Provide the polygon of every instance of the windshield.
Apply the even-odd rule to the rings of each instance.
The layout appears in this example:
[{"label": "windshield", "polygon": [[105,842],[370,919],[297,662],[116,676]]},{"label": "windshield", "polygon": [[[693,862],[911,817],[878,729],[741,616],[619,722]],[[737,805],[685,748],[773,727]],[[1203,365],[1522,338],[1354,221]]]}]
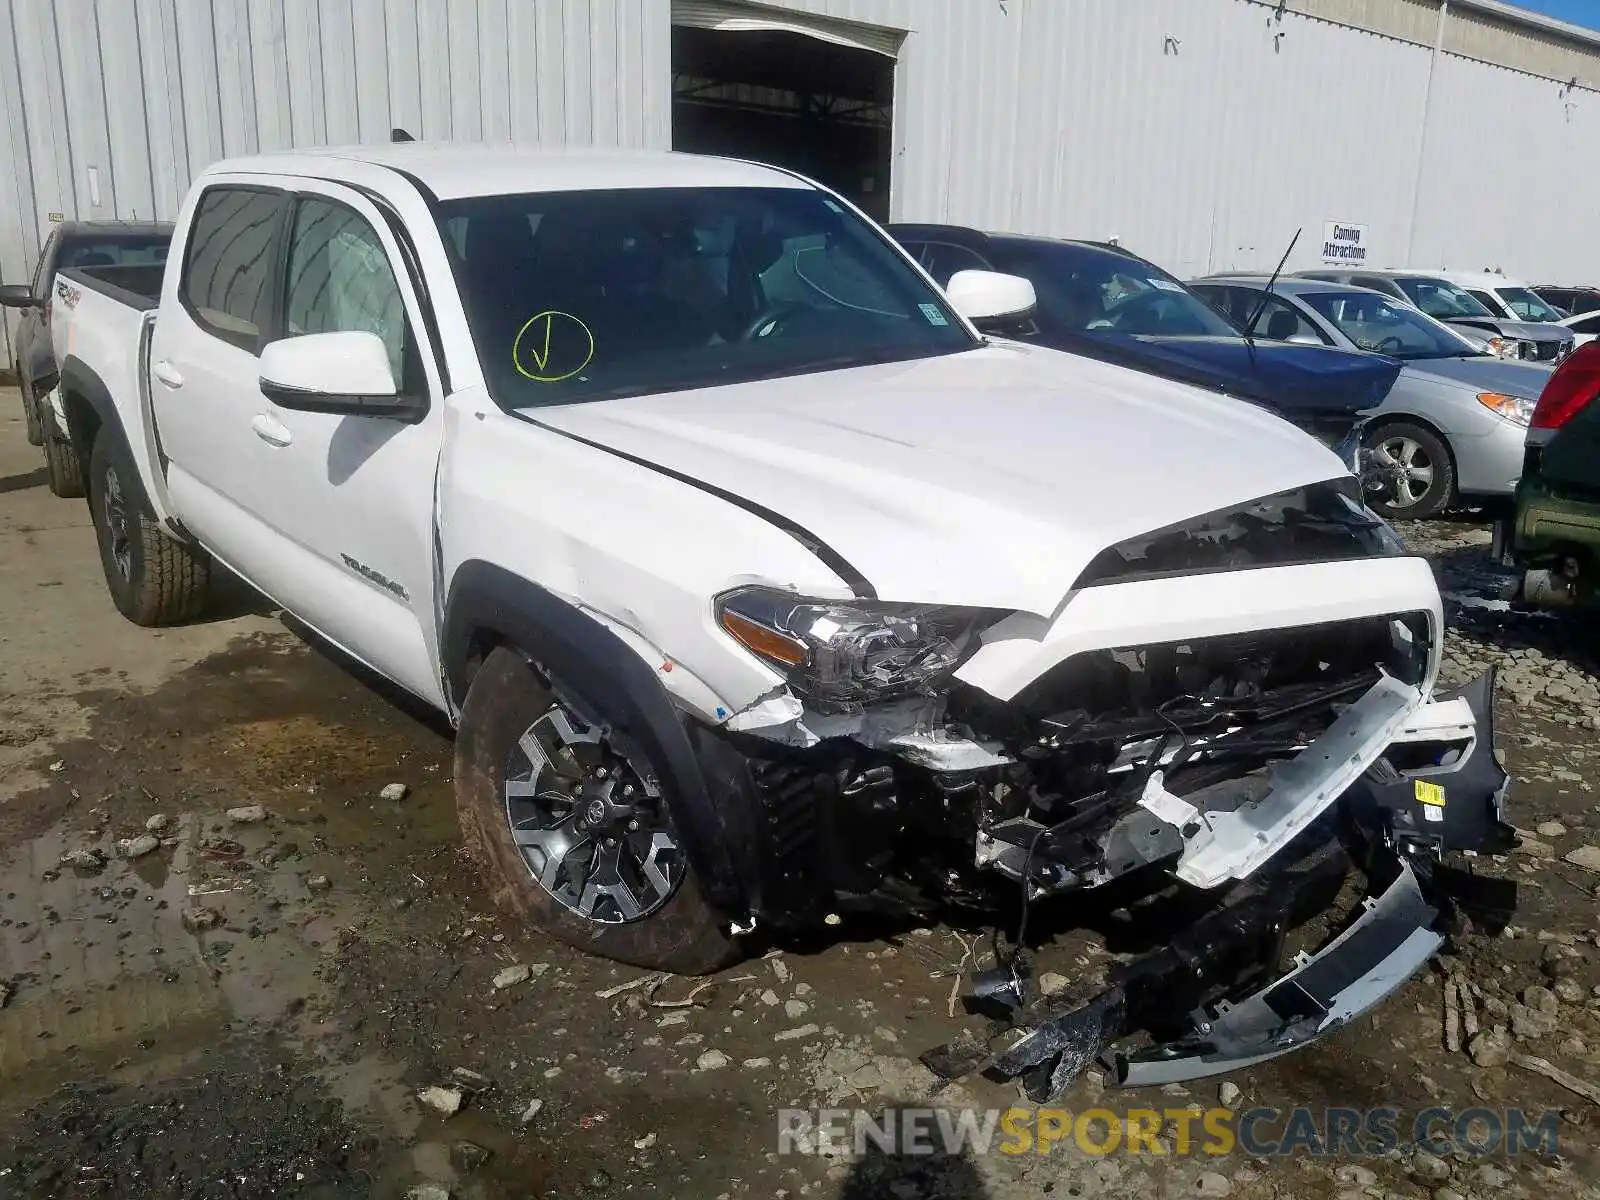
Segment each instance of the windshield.
[{"label": "windshield", "polygon": [[480,359],[495,401],[511,409],[683,389],[960,351],[977,344],[939,293],[871,227],[828,196],[812,189],[713,188],[573,191],[472,198],[442,204],[440,220]]},{"label": "windshield", "polygon": [[1520,287],[1506,287],[1502,286],[1495,289],[1504,304],[1521,320],[1535,322],[1558,322],[1562,319],[1559,313],[1529,289]]},{"label": "windshield", "polygon": [[1042,242],[1035,245],[1013,244],[997,248],[994,254],[998,268],[1027,277],[1034,285],[1038,300],[1040,324],[1064,330],[1128,335],[1242,337],[1239,330],[1174,278],[1130,255],[1094,247]]},{"label": "windshield", "polygon": [[1414,304],[1426,314],[1440,320],[1463,317],[1494,317],[1489,309],[1465,290],[1444,280],[1401,278],[1396,282]]},{"label": "windshield", "polygon": [[1374,292],[1350,292],[1303,293],[1299,299],[1332,323],[1359,348],[1404,360],[1475,356],[1482,353],[1458,334],[1412,307]]}]

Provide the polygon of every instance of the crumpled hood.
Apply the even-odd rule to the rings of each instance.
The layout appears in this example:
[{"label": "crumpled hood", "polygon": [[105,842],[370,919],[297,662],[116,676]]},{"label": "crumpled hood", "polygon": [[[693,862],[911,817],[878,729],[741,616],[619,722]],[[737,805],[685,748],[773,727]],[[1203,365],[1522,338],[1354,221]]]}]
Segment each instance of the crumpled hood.
[{"label": "crumpled hood", "polygon": [[1467,387],[1475,391],[1490,391],[1526,398],[1537,399],[1554,369],[1552,365],[1499,359],[1489,356],[1478,357],[1412,360],[1405,363],[1405,373],[1438,382]]},{"label": "crumpled hood", "polygon": [[1036,346],[1000,343],[958,354],[649,396],[529,409],[523,416],[641,459],[758,504],[811,532],[862,574],[883,600],[957,604],[1051,614],[1095,553],[1116,542],[1239,502],[1347,474],[1337,456],[1286,422],[1246,404],[1146,375]]}]

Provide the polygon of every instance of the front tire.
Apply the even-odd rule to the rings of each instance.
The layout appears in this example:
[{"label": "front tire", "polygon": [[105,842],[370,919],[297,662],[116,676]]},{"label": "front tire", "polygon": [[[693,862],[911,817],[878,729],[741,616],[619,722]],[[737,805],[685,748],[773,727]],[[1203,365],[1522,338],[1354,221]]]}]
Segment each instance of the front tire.
[{"label": "front tire", "polygon": [[90,508],[108,589],[118,611],[138,626],[175,625],[195,618],[203,609],[209,585],[210,558],[200,549],[178,542],[161,531],[130,457],[115,434],[102,429],[95,439],[90,461]]},{"label": "front tire", "polygon": [[1387,520],[1428,518],[1456,501],[1454,464],[1446,444],[1430,429],[1414,422],[1396,421],[1373,428],[1364,435],[1363,444],[1366,455],[1363,483],[1370,506]]},{"label": "front tire", "polygon": [[737,960],[739,951],[724,922],[706,901],[674,831],[663,789],[669,786],[637,750],[622,746],[599,718],[591,726],[558,699],[521,654],[503,647],[493,650],[474,677],[462,711],[455,753],[455,789],[460,823],[468,851],[484,867],[495,904],[504,911],[581,950],[625,963],[686,975],[709,973]]}]

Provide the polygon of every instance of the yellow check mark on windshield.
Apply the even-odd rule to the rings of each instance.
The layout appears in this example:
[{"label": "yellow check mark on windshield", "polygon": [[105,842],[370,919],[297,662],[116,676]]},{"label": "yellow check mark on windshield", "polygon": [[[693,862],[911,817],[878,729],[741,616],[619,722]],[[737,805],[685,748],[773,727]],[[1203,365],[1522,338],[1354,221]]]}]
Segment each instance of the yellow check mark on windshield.
[{"label": "yellow check mark on windshield", "polygon": [[528,351],[541,375],[545,370],[549,362],[551,335],[554,322],[554,313],[544,315],[544,343],[542,352],[530,346]]},{"label": "yellow check mark on windshield", "polygon": [[[557,382],[571,377],[582,371],[594,357],[595,343],[592,332],[584,322],[571,314],[556,310],[545,310],[531,317],[519,331],[513,345],[513,364],[519,375],[537,382]],[[562,326],[560,338],[555,336],[558,324]]]}]

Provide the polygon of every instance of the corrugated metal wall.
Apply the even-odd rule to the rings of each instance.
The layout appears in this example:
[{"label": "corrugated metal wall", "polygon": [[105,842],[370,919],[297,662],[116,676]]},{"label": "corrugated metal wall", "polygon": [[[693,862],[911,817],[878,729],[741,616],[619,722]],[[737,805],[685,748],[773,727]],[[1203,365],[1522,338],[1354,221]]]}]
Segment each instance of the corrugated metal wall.
[{"label": "corrugated metal wall", "polygon": [[[1296,260],[1314,262],[1325,218],[1368,223],[1379,254],[1403,258],[1409,228],[1428,52],[1411,44],[1304,18],[1269,23],[1261,8],[1243,3],[1148,0],[1110,5],[1093,0],[1057,0],[1051,4],[963,5],[949,23],[913,31],[902,53],[894,114],[901,153],[892,182],[895,213],[908,218],[965,222],[984,227],[1099,238],[1113,237],[1180,274],[1275,263],[1297,227],[1307,228]],[[913,6],[897,0],[856,0],[854,7],[888,18]]]},{"label": "corrugated metal wall", "polygon": [[[1445,54],[1427,104],[1431,41],[1418,0],[1404,0],[1410,34],[1395,38],[1239,0],[774,0],[781,7],[907,31],[896,73],[892,206],[896,216],[1121,240],[1179,273],[1272,265],[1297,226],[1306,230],[1291,266],[1315,262],[1324,219],[1368,224],[1376,261],[1502,266],[1508,273],[1600,281],[1600,246],[1587,191],[1600,167],[1600,94]],[[426,138],[498,138],[665,147],[671,144],[670,0],[0,0],[0,164],[0,281],[26,280],[52,212],[72,217],[171,217],[193,173],[221,156],[320,143],[384,139],[395,124]],[[1316,0],[1321,12],[1358,15],[1371,0]]]},{"label": "corrugated metal wall", "polygon": [[[53,212],[74,218],[171,218],[195,172],[221,157],[297,146],[382,140],[398,125],[420,138],[503,139],[666,147],[670,142],[670,11],[667,0],[0,0],[0,162],[12,168],[0,171],[0,283],[27,280]],[[0,329],[0,370],[11,365],[10,341]]]}]

